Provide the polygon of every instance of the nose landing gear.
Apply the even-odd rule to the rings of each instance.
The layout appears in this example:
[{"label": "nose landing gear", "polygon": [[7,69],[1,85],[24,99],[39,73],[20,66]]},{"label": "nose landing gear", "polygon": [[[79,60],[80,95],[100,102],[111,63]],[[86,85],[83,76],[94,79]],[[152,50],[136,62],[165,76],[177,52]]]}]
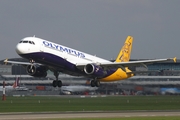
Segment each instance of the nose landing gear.
[{"label": "nose landing gear", "polygon": [[96,79],[92,80],[91,81],[91,87],[96,87],[94,86],[99,87],[100,85],[100,81]]}]

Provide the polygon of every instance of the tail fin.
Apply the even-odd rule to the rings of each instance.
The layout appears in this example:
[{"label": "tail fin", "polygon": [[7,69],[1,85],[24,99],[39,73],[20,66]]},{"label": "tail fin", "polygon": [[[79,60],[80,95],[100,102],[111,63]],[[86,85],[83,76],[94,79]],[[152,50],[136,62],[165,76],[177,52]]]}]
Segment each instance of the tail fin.
[{"label": "tail fin", "polygon": [[13,85],[13,88],[17,88],[15,87],[19,86],[19,77],[17,77]]},{"label": "tail fin", "polygon": [[119,53],[117,58],[116,58],[115,62],[125,62],[129,61],[131,53],[132,45],[133,41],[133,37],[132,36],[128,36],[126,39],[126,40],[123,47],[122,48]]}]

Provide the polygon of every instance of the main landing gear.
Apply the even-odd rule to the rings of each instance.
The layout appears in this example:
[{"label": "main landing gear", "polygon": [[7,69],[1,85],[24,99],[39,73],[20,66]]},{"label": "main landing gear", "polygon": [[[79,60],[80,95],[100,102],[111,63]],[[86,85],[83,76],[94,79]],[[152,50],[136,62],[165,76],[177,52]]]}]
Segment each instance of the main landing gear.
[{"label": "main landing gear", "polygon": [[62,85],[62,84],[61,80],[53,80],[53,87],[58,87],[56,86],[61,87]]},{"label": "main landing gear", "polygon": [[59,72],[54,72],[54,74],[56,78],[56,80],[53,80],[53,84],[52,82],[53,86],[54,87],[58,87],[56,86],[61,87],[62,85],[62,81],[60,80],[58,80]]},{"label": "main landing gear", "polygon": [[91,81],[91,87],[99,87],[100,85],[100,81],[96,79],[92,80]]}]

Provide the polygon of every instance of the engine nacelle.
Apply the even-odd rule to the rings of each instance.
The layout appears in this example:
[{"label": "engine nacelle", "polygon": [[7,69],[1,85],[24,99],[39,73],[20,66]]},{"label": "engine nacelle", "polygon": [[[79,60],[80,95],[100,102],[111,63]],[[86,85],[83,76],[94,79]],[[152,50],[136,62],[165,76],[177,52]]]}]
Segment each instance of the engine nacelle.
[{"label": "engine nacelle", "polygon": [[26,72],[30,75],[36,77],[46,77],[47,75],[47,71],[45,66],[33,65],[28,65],[26,68]]},{"label": "engine nacelle", "polygon": [[97,65],[93,64],[87,64],[84,68],[85,73],[89,75],[92,75],[96,77],[102,77],[106,75],[107,73],[103,68]]}]

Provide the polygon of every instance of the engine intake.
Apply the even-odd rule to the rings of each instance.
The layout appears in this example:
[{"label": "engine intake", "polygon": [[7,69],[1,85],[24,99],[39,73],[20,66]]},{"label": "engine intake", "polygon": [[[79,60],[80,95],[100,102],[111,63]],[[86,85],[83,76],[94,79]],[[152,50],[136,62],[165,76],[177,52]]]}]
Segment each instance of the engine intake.
[{"label": "engine intake", "polygon": [[28,65],[26,68],[26,72],[30,75],[36,77],[46,77],[47,75],[47,70],[45,66],[33,65]]},{"label": "engine intake", "polygon": [[96,77],[102,77],[106,75],[107,73],[102,67],[94,64],[87,64],[84,68],[85,73],[89,75],[92,75]]}]

